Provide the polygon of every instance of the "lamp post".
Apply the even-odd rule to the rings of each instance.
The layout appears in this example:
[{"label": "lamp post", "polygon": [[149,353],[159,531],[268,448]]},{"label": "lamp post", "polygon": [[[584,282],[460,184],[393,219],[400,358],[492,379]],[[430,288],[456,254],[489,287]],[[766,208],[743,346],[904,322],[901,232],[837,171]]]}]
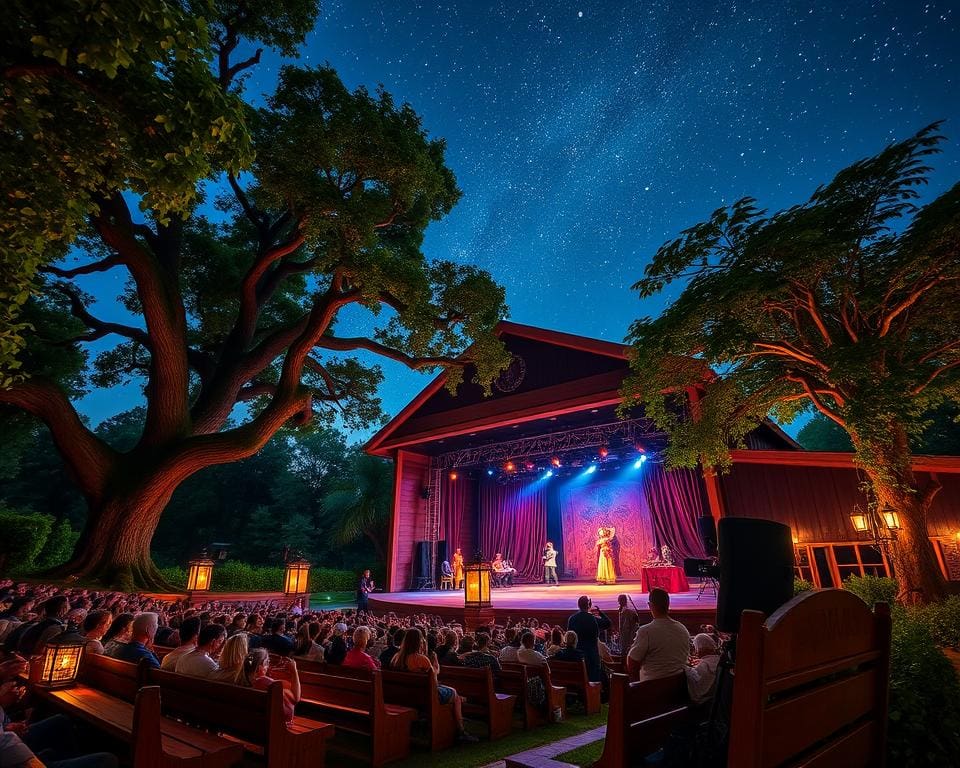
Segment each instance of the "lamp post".
[{"label": "lamp post", "polygon": [[284,586],[284,594],[288,597],[294,597],[304,607],[304,603],[309,604],[308,581],[311,564],[303,556],[299,556],[287,562],[285,567]]},{"label": "lamp post", "polygon": [[866,510],[857,505],[849,516],[854,530],[863,538],[872,540],[874,544],[882,553],[885,558],[889,558],[891,550],[897,539],[897,532],[901,529],[901,525],[898,513],[889,506],[879,508],[876,502],[867,503]]},{"label": "lamp post", "polygon": [[188,567],[187,588],[188,592],[204,592],[209,591],[212,579],[212,571],[215,564],[213,560],[209,558],[205,550],[203,550],[200,555],[192,559],[188,563]]},{"label": "lamp post", "polygon": [[471,631],[482,625],[490,623],[495,616],[492,608],[490,583],[491,575],[490,563],[482,562],[482,558],[477,558],[475,562],[468,563],[464,567],[464,622],[466,630]]},{"label": "lamp post", "polygon": [[72,685],[75,681],[83,653],[85,642],[72,626],[68,626],[61,634],[54,637],[46,644],[40,665],[40,675],[38,679],[31,676],[33,682],[43,687],[52,688],[60,688]]}]

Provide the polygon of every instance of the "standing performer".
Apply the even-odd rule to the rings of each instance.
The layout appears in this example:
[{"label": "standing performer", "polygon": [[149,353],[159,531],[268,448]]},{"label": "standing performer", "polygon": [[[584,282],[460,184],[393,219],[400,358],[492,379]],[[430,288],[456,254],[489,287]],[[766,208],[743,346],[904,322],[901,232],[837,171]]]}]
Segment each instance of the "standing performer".
[{"label": "standing performer", "polygon": [[544,570],[544,580],[547,585],[552,584],[559,585],[557,574],[557,566],[556,559],[559,553],[554,548],[553,542],[547,541],[543,556]]},{"label": "standing performer", "polygon": [[356,596],[357,596],[357,611],[368,611],[368,594],[374,591],[375,585],[371,577],[371,571],[367,568],[362,574],[359,580]]},{"label": "standing performer", "polygon": [[616,584],[616,577],[613,556],[612,542],[615,535],[615,529],[611,527],[600,527],[598,531],[595,547],[598,551],[598,560],[596,580],[598,584]]},{"label": "standing performer", "polygon": [[461,548],[457,547],[455,551],[452,564],[453,570],[453,576],[455,589],[462,589],[464,582],[464,562]]}]

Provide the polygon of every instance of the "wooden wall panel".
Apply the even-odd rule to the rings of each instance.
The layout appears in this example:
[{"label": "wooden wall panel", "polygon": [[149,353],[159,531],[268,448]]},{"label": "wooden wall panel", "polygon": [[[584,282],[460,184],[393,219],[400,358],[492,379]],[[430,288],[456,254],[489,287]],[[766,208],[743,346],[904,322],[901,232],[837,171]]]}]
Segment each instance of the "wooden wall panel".
[{"label": "wooden wall panel", "polygon": [[415,542],[423,538],[425,521],[426,502],[421,495],[422,489],[428,485],[429,457],[405,451],[399,451],[396,459],[397,475],[395,486],[394,515],[392,531],[390,580],[388,584],[388,591],[400,591],[408,589],[410,584]]}]

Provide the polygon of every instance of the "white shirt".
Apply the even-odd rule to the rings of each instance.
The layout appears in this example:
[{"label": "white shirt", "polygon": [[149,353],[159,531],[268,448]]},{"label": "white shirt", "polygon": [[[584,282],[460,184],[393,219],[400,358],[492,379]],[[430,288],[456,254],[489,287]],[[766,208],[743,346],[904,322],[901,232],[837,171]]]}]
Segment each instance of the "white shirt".
[{"label": "white shirt", "polygon": [[535,650],[522,647],[517,650],[517,661],[522,664],[533,666],[543,666],[547,661],[546,657]]},{"label": "white shirt", "polygon": [[180,674],[189,675],[199,677],[207,677],[210,673],[219,669],[218,663],[205,652],[198,648],[182,656],[176,664],[175,671]]},{"label": "white shirt", "polygon": [[161,661],[161,669],[172,671],[176,671],[176,666],[179,660],[196,649],[196,643],[189,643],[191,644],[179,646],[166,654]]},{"label": "white shirt", "polygon": [[640,664],[639,681],[663,678],[685,670],[690,652],[690,641],[689,632],[683,624],[667,617],[655,618],[649,623],[640,627],[637,632],[634,642],[629,652],[629,658]]},{"label": "white shirt", "polygon": [[556,560],[558,553],[555,549],[551,548],[546,550],[545,554],[544,565],[546,567],[556,567]]},{"label": "white shirt", "polygon": [[507,645],[502,648],[499,655],[499,660],[509,662],[518,662],[518,649],[511,645]]},{"label": "white shirt", "polygon": [[703,704],[712,697],[714,685],[716,680],[716,670],[721,656],[717,654],[701,658],[696,666],[686,669],[688,691],[693,704]]}]

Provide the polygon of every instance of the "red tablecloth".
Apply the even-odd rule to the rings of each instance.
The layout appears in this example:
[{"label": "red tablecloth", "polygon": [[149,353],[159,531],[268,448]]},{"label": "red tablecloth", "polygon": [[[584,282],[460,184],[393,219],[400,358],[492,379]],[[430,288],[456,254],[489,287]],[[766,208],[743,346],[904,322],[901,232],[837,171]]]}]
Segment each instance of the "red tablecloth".
[{"label": "red tablecloth", "polygon": [[641,567],[642,592],[649,592],[652,587],[659,587],[670,593],[689,592],[689,584],[682,569],[676,566]]}]

